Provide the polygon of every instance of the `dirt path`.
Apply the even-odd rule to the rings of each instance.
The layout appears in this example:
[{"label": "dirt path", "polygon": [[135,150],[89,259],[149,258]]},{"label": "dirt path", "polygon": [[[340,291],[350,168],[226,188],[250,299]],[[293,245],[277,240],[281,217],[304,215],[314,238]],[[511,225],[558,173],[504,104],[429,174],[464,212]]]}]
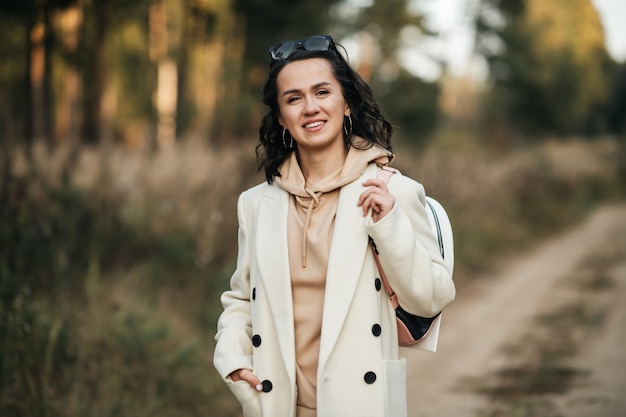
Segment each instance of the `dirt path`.
[{"label": "dirt path", "polygon": [[626,205],[599,208],[581,225],[536,247],[533,251],[503,265],[497,272],[458,294],[457,299],[444,313],[439,343],[439,350],[436,354],[404,349],[402,353],[408,360],[409,417],[506,417],[510,416],[531,417],[626,417],[626,319]]}]

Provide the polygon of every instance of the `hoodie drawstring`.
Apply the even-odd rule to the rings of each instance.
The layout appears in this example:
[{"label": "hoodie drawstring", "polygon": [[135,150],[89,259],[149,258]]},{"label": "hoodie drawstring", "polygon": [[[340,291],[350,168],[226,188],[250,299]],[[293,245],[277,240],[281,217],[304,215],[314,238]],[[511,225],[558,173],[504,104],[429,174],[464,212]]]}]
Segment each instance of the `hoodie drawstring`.
[{"label": "hoodie drawstring", "polygon": [[313,211],[319,204],[319,197],[324,193],[310,191],[309,189],[305,189],[305,191],[310,197],[308,204],[305,201],[305,199],[299,196],[295,196],[296,199],[299,205],[306,206],[306,216],[304,225],[303,229],[302,250],[302,267],[306,269],[307,257],[307,238]]}]

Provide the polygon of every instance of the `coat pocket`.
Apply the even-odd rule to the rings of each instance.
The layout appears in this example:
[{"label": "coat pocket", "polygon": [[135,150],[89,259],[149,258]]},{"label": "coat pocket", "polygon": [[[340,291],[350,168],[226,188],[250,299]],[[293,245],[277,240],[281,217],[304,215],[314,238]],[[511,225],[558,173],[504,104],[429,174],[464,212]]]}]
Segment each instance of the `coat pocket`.
[{"label": "coat pocket", "polygon": [[228,382],[228,386],[242,407],[244,417],[261,417],[262,415],[260,403],[259,394],[255,389],[251,387],[247,381]]},{"label": "coat pocket", "polygon": [[406,360],[403,358],[396,360],[388,360],[384,361],[385,384],[385,398],[386,416],[391,417],[407,417],[406,390]]}]

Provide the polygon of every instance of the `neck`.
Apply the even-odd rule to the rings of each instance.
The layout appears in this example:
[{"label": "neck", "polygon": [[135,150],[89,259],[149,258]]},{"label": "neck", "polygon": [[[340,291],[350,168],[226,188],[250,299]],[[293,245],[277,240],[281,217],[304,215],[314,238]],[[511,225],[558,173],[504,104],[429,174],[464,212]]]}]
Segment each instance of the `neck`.
[{"label": "neck", "polygon": [[298,160],[303,174],[308,183],[314,183],[321,180],[338,171],[343,166],[347,154],[342,144],[341,148],[336,147],[335,150],[322,152],[300,151],[298,154]]}]

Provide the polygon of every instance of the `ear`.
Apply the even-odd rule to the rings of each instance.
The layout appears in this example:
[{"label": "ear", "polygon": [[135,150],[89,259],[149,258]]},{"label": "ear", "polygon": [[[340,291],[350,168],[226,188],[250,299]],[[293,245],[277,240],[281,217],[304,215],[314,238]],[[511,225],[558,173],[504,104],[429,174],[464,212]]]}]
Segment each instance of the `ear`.
[{"label": "ear", "polygon": [[279,124],[284,128],[285,126],[285,122],[283,116],[279,114],[277,119]]},{"label": "ear", "polygon": [[351,114],[351,112],[349,107],[346,103],[346,107],[344,111],[344,116],[350,116]]}]

